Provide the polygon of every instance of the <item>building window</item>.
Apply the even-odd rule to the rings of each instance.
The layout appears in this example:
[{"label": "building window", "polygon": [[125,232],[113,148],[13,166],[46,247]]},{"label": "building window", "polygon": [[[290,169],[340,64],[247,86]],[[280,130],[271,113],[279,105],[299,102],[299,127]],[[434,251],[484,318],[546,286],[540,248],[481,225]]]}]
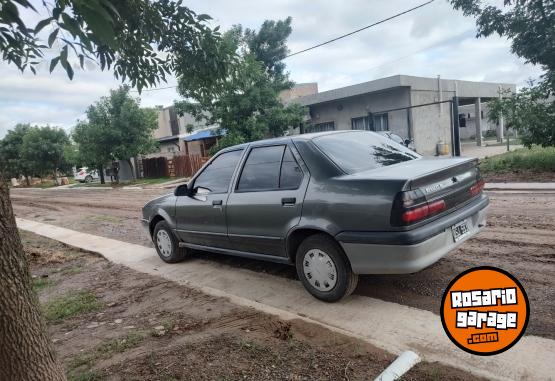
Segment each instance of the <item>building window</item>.
[{"label": "building window", "polygon": [[318,123],[313,125],[309,125],[305,127],[305,131],[306,133],[317,132],[334,131],[335,129],[335,125],[334,120],[330,122]]},{"label": "building window", "polygon": [[389,130],[388,123],[388,116],[387,112],[382,114],[374,114],[373,117],[373,128],[370,128],[374,131],[387,131]]},{"label": "building window", "polygon": [[353,118],[351,119],[352,129],[355,130],[370,130],[370,127],[368,122],[368,118],[367,116],[365,117],[361,117]]},{"label": "building window", "polygon": [[381,114],[374,114],[371,120],[368,116],[353,118],[351,119],[352,129],[355,130],[381,131],[389,131],[388,122],[388,113],[383,113]]}]

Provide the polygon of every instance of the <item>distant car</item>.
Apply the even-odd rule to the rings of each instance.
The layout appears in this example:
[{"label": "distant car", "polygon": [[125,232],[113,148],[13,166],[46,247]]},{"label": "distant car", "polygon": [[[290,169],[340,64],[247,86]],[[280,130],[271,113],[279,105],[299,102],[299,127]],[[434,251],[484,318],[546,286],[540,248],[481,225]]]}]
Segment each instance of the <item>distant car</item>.
[{"label": "distant car", "polygon": [[390,131],[380,131],[378,133],[394,141],[399,144],[403,145],[408,148],[414,151],[415,151],[412,140],[408,139],[404,139],[400,136],[397,134]]},{"label": "distant car", "polygon": [[89,183],[99,179],[98,171],[96,170],[88,171],[90,170],[86,167],[82,167],[82,168],[77,169],[74,175],[75,182],[76,181],[78,181],[84,183]]},{"label": "distant car", "polygon": [[461,158],[424,158],[415,152],[377,133],[365,131],[337,131],[293,136],[254,142],[227,148],[218,153],[186,184],[178,186],[174,193],[152,200],[143,207],[143,223],[150,235],[161,259],[169,263],[181,261],[194,249],[296,265],[297,273],[305,288],[316,298],[331,302],[350,294],[356,287],[359,274],[395,274],[414,273],[429,266],[473,236],[485,226],[488,199],[482,192],[484,184],[475,159]]}]

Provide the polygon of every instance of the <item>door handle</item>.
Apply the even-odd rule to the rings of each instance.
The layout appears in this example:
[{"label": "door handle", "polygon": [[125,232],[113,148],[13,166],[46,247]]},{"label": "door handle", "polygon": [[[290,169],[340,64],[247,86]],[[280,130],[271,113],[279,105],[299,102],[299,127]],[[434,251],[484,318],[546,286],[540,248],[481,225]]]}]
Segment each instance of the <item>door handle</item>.
[{"label": "door handle", "polygon": [[289,198],[282,198],[281,200],[282,206],[291,206],[295,205],[296,201],[296,199],[295,197],[291,197]]},{"label": "door handle", "polygon": [[223,204],[222,200],[213,200],[212,203],[213,206],[221,206]]}]

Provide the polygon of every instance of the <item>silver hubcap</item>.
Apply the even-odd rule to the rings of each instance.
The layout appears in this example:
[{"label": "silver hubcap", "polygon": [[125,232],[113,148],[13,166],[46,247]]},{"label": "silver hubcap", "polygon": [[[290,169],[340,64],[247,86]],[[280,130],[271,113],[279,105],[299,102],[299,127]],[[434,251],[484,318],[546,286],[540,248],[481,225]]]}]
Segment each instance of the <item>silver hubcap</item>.
[{"label": "silver hubcap", "polygon": [[170,237],[168,233],[164,230],[159,230],[156,237],[158,250],[164,257],[168,257],[171,256],[172,252],[172,242]]},{"label": "silver hubcap", "polygon": [[337,271],[333,260],[324,252],[318,249],[312,249],[305,253],[303,261],[303,268],[304,274],[309,283],[315,288],[320,291],[329,291],[333,289],[337,281]]}]

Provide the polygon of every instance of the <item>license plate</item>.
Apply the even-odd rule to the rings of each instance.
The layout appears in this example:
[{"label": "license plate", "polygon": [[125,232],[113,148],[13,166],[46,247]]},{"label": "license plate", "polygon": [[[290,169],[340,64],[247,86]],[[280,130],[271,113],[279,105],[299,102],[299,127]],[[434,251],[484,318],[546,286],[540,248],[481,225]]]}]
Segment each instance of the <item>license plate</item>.
[{"label": "license plate", "polygon": [[454,241],[456,242],[460,240],[470,233],[470,229],[469,231],[467,220],[464,220],[452,226],[452,232]]}]

